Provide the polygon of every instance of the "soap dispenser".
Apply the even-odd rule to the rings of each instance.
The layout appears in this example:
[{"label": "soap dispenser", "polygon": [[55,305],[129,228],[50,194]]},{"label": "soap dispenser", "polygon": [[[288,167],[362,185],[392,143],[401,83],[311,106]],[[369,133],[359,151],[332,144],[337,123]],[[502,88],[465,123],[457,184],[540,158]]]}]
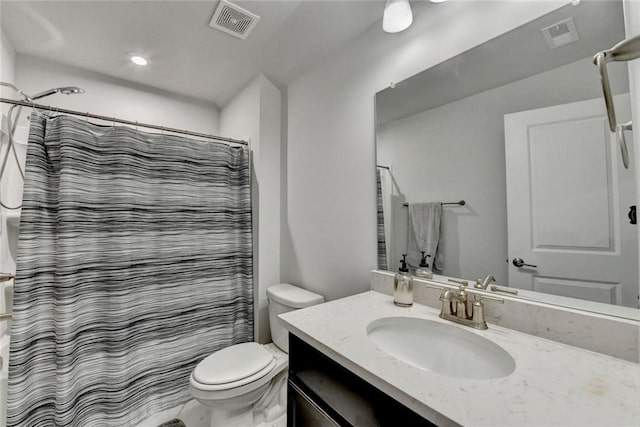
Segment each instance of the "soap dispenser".
[{"label": "soap dispenser", "polygon": [[407,267],[406,254],[402,254],[404,259],[400,260],[401,266],[398,273],[394,276],[394,304],[404,307],[410,307],[413,303],[413,278],[408,273],[409,271]]},{"label": "soap dispenser", "polygon": [[415,270],[415,275],[421,278],[428,279],[432,279],[433,277],[433,273],[431,269],[429,267],[429,263],[428,265],[426,257],[431,257],[431,255],[425,254],[425,251],[421,251],[422,257],[419,266],[420,267]]}]

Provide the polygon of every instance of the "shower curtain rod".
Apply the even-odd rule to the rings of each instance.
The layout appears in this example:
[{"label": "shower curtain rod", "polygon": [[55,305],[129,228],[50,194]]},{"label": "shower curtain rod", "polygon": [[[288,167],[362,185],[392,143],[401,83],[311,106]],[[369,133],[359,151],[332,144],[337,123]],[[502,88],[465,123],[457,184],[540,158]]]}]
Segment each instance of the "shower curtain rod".
[{"label": "shower curtain rod", "polygon": [[165,132],[169,132],[210,139],[218,141],[244,145],[248,145],[247,141],[224,137],[173,128],[122,119],[83,112],[59,108],[34,103],[30,102],[5,98],[0,98],[0,103],[4,103],[37,109],[46,110],[53,112],[67,114],[111,122],[143,127],[158,130]]}]

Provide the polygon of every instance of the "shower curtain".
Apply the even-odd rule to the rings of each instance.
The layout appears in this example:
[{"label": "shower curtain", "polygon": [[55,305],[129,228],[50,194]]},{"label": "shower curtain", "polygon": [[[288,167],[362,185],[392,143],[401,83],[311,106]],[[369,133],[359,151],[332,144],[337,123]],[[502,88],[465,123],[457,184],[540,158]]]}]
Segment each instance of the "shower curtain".
[{"label": "shower curtain", "polygon": [[252,239],[249,160],[248,149],[215,142],[146,133],[125,127],[99,126],[69,116],[47,117],[33,113],[29,140],[18,255],[10,351],[7,426],[132,426],[151,414],[189,400],[189,376],[196,363],[217,349],[253,339]]}]

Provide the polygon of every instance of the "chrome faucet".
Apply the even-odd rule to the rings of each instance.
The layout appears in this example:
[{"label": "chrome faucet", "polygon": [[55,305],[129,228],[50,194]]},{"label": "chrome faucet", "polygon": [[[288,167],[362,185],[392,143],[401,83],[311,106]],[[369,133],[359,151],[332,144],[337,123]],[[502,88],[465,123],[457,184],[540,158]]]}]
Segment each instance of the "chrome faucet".
[{"label": "chrome faucet", "polygon": [[493,292],[502,292],[508,294],[515,295],[519,295],[517,290],[506,289],[493,285],[489,287],[490,283],[495,282],[495,279],[493,275],[489,274],[485,278],[484,280],[480,279],[476,279],[476,284],[473,286],[477,289],[490,290]]},{"label": "chrome faucet", "polygon": [[475,288],[485,290],[491,282],[495,282],[495,278],[493,275],[489,274],[483,279],[485,280],[477,279],[476,281]]},{"label": "chrome faucet", "polygon": [[454,312],[457,318],[461,319],[465,319],[468,317],[467,310],[468,297],[464,289],[468,286],[468,281],[460,281],[452,279],[449,279],[450,282],[458,283],[459,287],[457,292],[450,292],[449,298],[450,304],[451,309],[449,310]]},{"label": "chrome faucet", "polygon": [[436,286],[427,284],[427,287],[443,291],[439,299],[442,303],[441,310],[439,317],[460,324],[483,330],[488,329],[484,314],[484,301],[492,301],[500,303],[504,303],[503,299],[475,294],[471,308],[471,315],[468,314],[468,306],[470,301],[465,290],[469,282],[449,279],[449,281],[454,282],[459,284],[458,291],[441,286]]}]

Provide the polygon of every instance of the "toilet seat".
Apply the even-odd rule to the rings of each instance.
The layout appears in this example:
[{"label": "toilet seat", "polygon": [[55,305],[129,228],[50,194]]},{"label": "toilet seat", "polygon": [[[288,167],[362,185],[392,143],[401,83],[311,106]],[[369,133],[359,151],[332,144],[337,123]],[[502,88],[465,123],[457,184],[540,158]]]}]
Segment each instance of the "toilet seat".
[{"label": "toilet seat", "polygon": [[234,345],[218,351],[205,358],[197,365],[192,374],[192,380],[200,390],[207,391],[226,390],[243,386],[263,377],[273,370],[276,363],[274,354],[264,349],[263,346],[254,342]]}]

